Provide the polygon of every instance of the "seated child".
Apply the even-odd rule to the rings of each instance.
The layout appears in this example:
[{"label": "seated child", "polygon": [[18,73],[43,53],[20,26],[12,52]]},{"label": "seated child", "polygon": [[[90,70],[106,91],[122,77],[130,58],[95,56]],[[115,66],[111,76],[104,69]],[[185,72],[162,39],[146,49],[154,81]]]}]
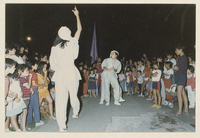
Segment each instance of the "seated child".
[{"label": "seated child", "polygon": [[40,107],[40,111],[41,115],[46,119],[44,120],[48,120],[50,115],[49,110],[49,108],[48,103],[46,99],[43,99],[42,103]]}]

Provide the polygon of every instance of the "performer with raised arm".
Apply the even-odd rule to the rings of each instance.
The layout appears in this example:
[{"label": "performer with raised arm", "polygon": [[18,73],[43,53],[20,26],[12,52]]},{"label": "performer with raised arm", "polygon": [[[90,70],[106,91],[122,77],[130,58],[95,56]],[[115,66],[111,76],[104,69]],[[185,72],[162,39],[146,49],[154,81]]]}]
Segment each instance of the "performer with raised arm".
[{"label": "performer with raised arm", "polygon": [[72,10],[76,17],[77,23],[77,30],[73,38],[71,35],[71,33],[70,29],[65,26],[62,26],[58,31],[58,35],[55,40],[51,49],[50,60],[50,66],[52,70],[56,70],[51,80],[55,82],[56,96],[55,102],[56,108],[56,117],[57,121],[60,131],[67,131],[66,120],[66,113],[68,100],[68,96],[69,94],[70,98],[71,105],[73,109],[73,114],[72,118],[78,118],[78,114],[80,107],[80,103],[77,97],[77,95],[79,84],[79,80],[81,80],[81,78],[80,74],[78,70],[74,64],[74,60],[78,57],[79,49],[79,47],[78,42],[82,28],[79,16],[79,12],[76,7]]},{"label": "performer with raised arm", "polygon": [[121,69],[121,64],[119,60],[117,60],[117,56],[119,56],[119,54],[116,50],[112,50],[110,54],[110,58],[105,59],[102,64],[102,68],[104,71],[102,73],[102,89],[100,103],[98,104],[103,104],[104,100],[108,103],[106,103],[107,107],[110,103],[110,92],[109,87],[110,89],[110,84],[112,85],[114,92],[114,104],[117,105],[122,105],[118,102],[123,102],[126,100],[122,99],[122,92],[121,88],[117,79],[118,78],[117,73],[119,73]]}]

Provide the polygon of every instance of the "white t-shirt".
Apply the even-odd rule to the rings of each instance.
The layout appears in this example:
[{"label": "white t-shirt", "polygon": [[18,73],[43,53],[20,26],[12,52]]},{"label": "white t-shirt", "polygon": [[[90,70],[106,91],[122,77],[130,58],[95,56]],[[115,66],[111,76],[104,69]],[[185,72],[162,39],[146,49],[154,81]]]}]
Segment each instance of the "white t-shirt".
[{"label": "white t-shirt", "polygon": [[23,60],[20,56],[18,57],[15,55],[7,55],[9,54],[5,55],[5,58],[9,58],[14,60],[15,61],[19,64],[25,64],[25,60],[24,62]]},{"label": "white t-shirt", "polygon": [[163,72],[165,75],[164,74],[165,79],[169,79],[171,74],[173,75],[174,73],[175,72],[171,69],[167,70],[167,68],[165,68]]},{"label": "white t-shirt", "polygon": [[119,74],[118,77],[119,77],[119,81],[121,81],[125,79],[125,75],[123,74]]},{"label": "white t-shirt", "polygon": [[152,77],[152,81],[158,81],[156,82],[160,81],[161,75],[161,70],[153,70],[152,73],[157,73],[157,75],[158,76]]},{"label": "white t-shirt", "polygon": [[143,79],[142,75],[139,75],[137,79],[138,84],[142,84],[143,83]]},{"label": "white t-shirt", "polygon": [[96,77],[95,75],[96,79],[98,79],[99,74],[97,73],[95,73]]},{"label": "white t-shirt", "polygon": [[170,59],[166,60],[169,61],[173,63],[172,69],[174,66],[174,65],[178,64],[177,63],[175,59],[173,57],[170,61]]},{"label": "white t-shirt", "polygon": [[143,74],[143,71],[145,67],[146,66],[141,65],[143,66],[137,68],[137,70],[140,70]]}]

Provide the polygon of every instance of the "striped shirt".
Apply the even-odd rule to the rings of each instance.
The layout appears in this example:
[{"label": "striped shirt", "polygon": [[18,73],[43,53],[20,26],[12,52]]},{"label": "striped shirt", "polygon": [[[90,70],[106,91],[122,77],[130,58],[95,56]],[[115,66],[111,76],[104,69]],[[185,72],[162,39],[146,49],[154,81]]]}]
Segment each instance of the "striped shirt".
[{"label": "striped shirt", "polygon": [[8,76],[5,76],[5,97],[6,99],[9,89],[9,80]]},{"label": "striped shirt", "polygon": [[23,93],[23,98],[30,98],[31,94],[30,89],[29,89],[22,85],[29,82],[28,77],[19,77],[20,82],[20,86]]}]

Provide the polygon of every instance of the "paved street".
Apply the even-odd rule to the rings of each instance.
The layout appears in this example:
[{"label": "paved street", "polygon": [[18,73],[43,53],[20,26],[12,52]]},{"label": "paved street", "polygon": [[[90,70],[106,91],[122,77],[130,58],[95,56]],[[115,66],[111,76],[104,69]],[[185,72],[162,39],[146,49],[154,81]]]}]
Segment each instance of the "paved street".
[{"label": "paved street", "polygon": [[[154,103],[146,100],[146,97],[142,98],[139,98],[138,95],[130,96],[124,95],[125,102],[120,106],[113,105],[113,97],[111,97],[111,102],[109,106],[103,105],[99,105],[100,96],[93,98],[88,97],[82,99],[82,107],[78,119],[74,119],[70,116],[72,116],[72,109],[70,108],[68,116],[68,131],[71,132],[195,132],[195,119],[191,116],[195,114],[195,109],[190,109],[190,115],[184,115],[181,117],[176,117],[171,113],[175,113],[178,109],[178,104],[176,101],[174,108],[170,109],[168,106],[164,106],[160,109],[153,108],[150,106]],[[34,129],[31,131],[54,132],[59,131],[59,129],[56,120],[48,120],[45,124]]]}]

